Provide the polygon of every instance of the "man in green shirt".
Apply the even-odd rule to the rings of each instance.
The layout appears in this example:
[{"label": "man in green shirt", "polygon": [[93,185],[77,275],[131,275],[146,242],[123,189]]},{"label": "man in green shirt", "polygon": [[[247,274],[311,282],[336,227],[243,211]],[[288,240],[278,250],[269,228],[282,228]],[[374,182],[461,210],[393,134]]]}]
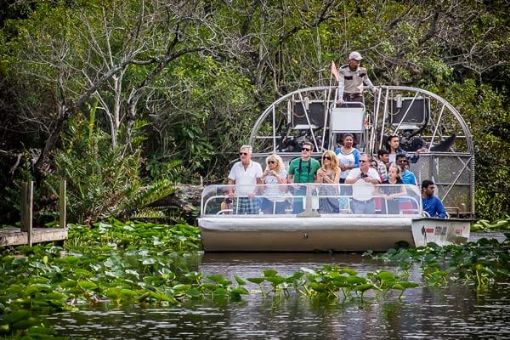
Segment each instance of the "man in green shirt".
[{"label": "man in green shirt", "polygon": [[[313,149],[312,143],[306,142],[302,144],[301,157],[295,159],[290,162],[289,166],[288,179],[289,183],[313,183],[315,180],[315,176],[321,165],[317,160],[311,157],[311,153]],[[294,190],[294,194],[299,197],[294,197],[293,213],[298,214],[304,210],[303,205],[302,197],[306,195],[306,186],[299,186],[299,188]]]}]

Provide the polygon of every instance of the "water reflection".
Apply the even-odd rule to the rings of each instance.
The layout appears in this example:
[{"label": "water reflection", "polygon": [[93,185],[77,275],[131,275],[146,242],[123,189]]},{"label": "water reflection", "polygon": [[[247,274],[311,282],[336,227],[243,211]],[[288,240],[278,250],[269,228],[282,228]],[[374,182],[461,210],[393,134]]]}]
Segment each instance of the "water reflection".
[{"label": "water reflection", "polygon": [[[409,290],[400,301],[395,293],[383,299],[373,295],[368,297],[364,303],[350,301],[339,304],[333,304],[323,301],[311,301],[296,294],[288,298],[264,298],[261,294],[253,293],[242,302],[223,305],[204,303],[175,308],[133,308],[117,310],[109,310],[103,307],[56,314],[47,317],[61,335],[71,337],[121,339],[203,339],[361,339],[474,338],[510,338],[510,285],[502,284],[492,287],[486,292],[477,295],[473,287],[458,284],[446,289],[421,288]],[[326,263],[334,263],[351,267],[361,273],[381,269],[398,270],[365,260],[358,254],[245,254],[205,254],[199,269],[206,275],[210,273],[221,273],[231,277],[235,274],[244,277],[260,276],[263,269],[274,268],[282,274],[289,274],[303,267],[316,268]],[[419,281],[421,276],[416,266],[411,272],[412,280]],[[248,289],[255,291],[258,286],[250,285]]]}]

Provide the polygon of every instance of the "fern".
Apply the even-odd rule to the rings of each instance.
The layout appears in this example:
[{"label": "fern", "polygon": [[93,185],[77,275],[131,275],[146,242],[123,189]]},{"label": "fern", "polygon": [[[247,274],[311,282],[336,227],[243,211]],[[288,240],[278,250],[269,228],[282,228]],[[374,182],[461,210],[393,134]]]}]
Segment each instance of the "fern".
[{"label": "fern", "polygon": [[114,214],[117,216],[120,215],[124,215],[127,213],[138,211],[159,200],[171,194],[175,191],[175,187],[170,181],[166,179],[162,179],[142,188],[131,197],[131,199],[125,201],[118,209]]},{"label": "fern", "polygon": [[[71,118],[65,134],[61,138],[62,149],[54,156],[58,172],[47,178],[47,186],[54,189],[58,187],[59,180],[64,177],[67,181],[68,215],[71,222],[92,222],[99,219],[110,217],[130,217],[135,213],[139,212],[152,203],[175,192],[173,183],[177,178],[176,173],[181,165],[181,161],[169,160],[159,163],[159,176],[149,183],[143,183],[141,175],[142,171],[141,166],[145,164],[141,156],[143,138],[141,131],[145,125],[144,121],[136,122],[131,133],[131,144],[123,144],[119,142],[117,146],[112,146],[110,136],[99,127],[96,118],[96,109],[92,106],[87,117],[80,113]],[[126,132],[122,131],[118,134],[120,139]]]}]

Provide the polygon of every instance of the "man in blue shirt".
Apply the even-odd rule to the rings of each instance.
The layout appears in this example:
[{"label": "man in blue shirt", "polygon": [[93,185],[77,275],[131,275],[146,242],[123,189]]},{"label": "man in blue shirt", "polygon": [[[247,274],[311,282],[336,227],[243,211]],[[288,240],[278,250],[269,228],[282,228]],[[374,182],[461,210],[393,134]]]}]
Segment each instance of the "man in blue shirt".
[{"label": "man in blue shirt", "polygon": [[433,181],[428,180],[424,180],[421,185],[422,191],[422,197],[423,209],[428,213],[430,217],[437,218],[441,218],[443,219],[447,217],[445,209],[442,203],[438,197],[434,195],[435,185]]}]

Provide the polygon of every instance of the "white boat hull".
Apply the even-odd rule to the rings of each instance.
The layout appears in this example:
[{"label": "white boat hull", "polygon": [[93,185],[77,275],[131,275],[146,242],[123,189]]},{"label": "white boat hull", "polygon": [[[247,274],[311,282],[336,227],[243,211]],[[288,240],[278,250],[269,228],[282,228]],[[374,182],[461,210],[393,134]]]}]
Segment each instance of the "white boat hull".
[{"label": "white boat hull", "polygon": [[202,242],[205,251],[271,251],[294,252],[329,251],[384,251],[394,247],[398,243],[404,243],[412,247],[426,245],[427,242],[434,242],[440,245],[455,243],[466,242],[469,237],[469,221],[457,220],[444,220],[386,216],[370,217],[352,215],[348,217],[328,216],[300,218],[296,217],[262,216],[256,215],[252,217],[244,216],[202,217],[197,220],[202,231]]},{"label": "white boat hull", "polygon": [[466,243],[470,236],[470,220],[460,219],[442,219],[422,218],[413,220],[413,227],[412,229],[414,242],[416,247],[424,246],[432,242],[440,246],[443,246],[451,244],[455,244]]}]

